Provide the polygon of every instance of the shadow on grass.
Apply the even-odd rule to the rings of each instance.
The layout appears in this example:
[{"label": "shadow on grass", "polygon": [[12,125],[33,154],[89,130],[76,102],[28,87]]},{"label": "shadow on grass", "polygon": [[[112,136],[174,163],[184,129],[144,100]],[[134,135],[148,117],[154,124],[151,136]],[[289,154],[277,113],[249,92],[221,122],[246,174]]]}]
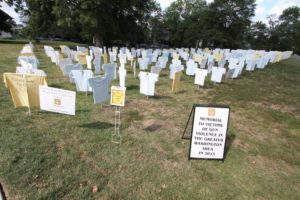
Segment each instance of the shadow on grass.
[{"label": "shadow on grass", "polygon": [[139,86],[135,85],[129,85],[129,87],[128,85],[126,89],[129,90],[138,90],[139,88]]},{"label": "shadow on grass", "polygon": [[163,126],[160,124],[152,124],[143,129],[146,131],[153,132],[161,128]]},{"label": "shadow on grass", "polygon": [[225,81],[224,83],[225,79],[223,79],[223,82],[219,83],[212,82],[210,81],[205,84],[205,88],[208,89],[215,89],[221,86],[222,85],[226,85]]},{"label": "shadow on grass", "polygon": [[57,88],[63,88],[63,86],[58,84],[51,84],[47,86]]},{"label": "shadow on grass", "polygon": [[89,112],[92,110],[88,109],[79,109],[81,110],[76,110],[76,112],[77,114]]},{"label": "shadow on grass", "polygon": [[151,96],[151,99],[158,99],[156,100],[165,99],[172,99],[174,98],[170,96],[160,95],[154,95],[156,96]]},{"label": "shadow on grass", "polygon": [[224,158],[224,162],[226,158],[229,150],[230,148],[230,147],[234,141],[236,136],[234,135],[227,135],[226,146],[225,147]]},{"label": "shadow on grass", "polygon": [[182,94],[186,93],[186,90],[179,90],[179,91],[174,94]]},{"label": "shadow on grass", "polygon": [[78,127],[84,128],[99,129],[106,129],[114,127],[114,125],[110,123],[104,122],[91,122],[93,123],[83,124]]},{"label": "shadow on grass", "polygon": [[193,89],[194,89],[195,92],[204,91],[205,89],[209,89],[208,86],[204,85],[205,86],[195,85]]}]

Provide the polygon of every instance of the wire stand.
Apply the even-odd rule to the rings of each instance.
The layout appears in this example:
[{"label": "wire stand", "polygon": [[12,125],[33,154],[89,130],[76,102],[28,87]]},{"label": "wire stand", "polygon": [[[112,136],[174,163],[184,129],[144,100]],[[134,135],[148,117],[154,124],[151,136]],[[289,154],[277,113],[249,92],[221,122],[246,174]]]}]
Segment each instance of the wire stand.
[{"label": "wire stand", "polygon": [[114,143],[121,144],[122,136],[121,138],[120,131],[120,127],[121,119],[120,121],[121,108],[118,106],[116,106],[115,109],[115,126],[114,133],[112,135],[112,142]]}]

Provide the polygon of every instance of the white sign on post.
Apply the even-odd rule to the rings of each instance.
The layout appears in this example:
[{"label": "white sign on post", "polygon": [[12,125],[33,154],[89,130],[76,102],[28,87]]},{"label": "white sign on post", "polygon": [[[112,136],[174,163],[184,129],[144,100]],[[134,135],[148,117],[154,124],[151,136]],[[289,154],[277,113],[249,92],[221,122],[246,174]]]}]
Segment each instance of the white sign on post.
[{"label": "white sign on post", "polygon": [[43,86],[39,86],[40,110],[44,110],[59,113],[71,115],[75,115],[75,110],[76,92],[51,87]]},{"label": "white sign on post", "polygon": [[192,159],[209,159],[224,160],[224,155],[228,125],[229,121],[230,108],[225,106],[217,106],[195,105],[193,109],[194,109],[193,125],[190,143],[190,147],[189,158]]}]

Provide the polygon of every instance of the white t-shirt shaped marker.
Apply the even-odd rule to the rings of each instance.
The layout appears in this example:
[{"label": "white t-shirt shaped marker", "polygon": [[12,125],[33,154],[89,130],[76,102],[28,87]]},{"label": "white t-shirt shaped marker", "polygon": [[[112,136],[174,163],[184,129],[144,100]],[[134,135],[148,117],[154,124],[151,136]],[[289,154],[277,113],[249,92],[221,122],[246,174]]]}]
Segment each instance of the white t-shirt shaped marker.
[{"label": "white t-shirt shaped marker", "polygon": [[[151,73],[154,73],[159,75],[161,71],[161,68],[158,66],[152,66],[151,69]],[[158,64],[159,64],[159,63],[158,62]]]},{"label": "white t-shirt shaped marker", "polygon": [[149,96],[154,96],[155,90],[155,82],[159,81],[158,80],[159,75],[154,73],[142,72],[139,73],[140,85],[140,93]]},{"label": "white t-shirt shaped marker", "polygon": [[89,84],[88,81],[88,79],[93,77],[93,72],[90,70],[72,70],[70,74],[70,75],[74,81],[76,85],[76,90],[79,92],[83,92],[92,91],[92,89]]},{"label": "white t-shirt shaped marker", "polygon": [[172,64],[179,65],[181,65],[181,60],[177,59],[173,59],[172,62]]},{"label": "white t-shirt shaped marker", "polygon": [[116,64],[114,63],[111,63],[107,64],[103,64],[103,69],[105,74],[108,75],[109,79],[112,80],[116,79]]},{"label": "white t-shirt shaped marker", "polygon": [[220,67],[224,68],[225,64],[226,64],[226,60],[227,59],[223,58],[218,62],[218,67]]},{"label": "white t-shirt shaped marker", "polygon": [[109,56],[110,60],[111,63],[116,61],[117,59],[116,60],[117,56],[116,52],[109,52]]},{"label": "white t-shirt shaped marker", "polygon": [[200,68],[205,69],[206,67],[207,62],[207,58],[204,58],[200,60],[202,61],[198,64],[200,64]]},{"label": "white t-shirt shaped marker", "polygon": [[121,67],[119,69],[119,81],[120,87],[124,87],[125,89],[125,84],[126,76],[127,72],[125,68]]},{"label": "white t-shirt shaped marker", "polygon": [[246,60],[246,71],[249,71],[250,72],[255,70],[255,65],[256,63],[254,59],[253,58],[249,58],[251,59]]},{"label": "white t-shirt shaped marker", "polygon": [[193,82],[197,85],[199,85],[204,86],[206,75],[207,77],[208,71],[209,70],[196,68],[195,71],[195,75],[196,73],[195,78],[195,82]]},{"label": "white t-shirt shaped marker", "polygon": [[214,55],[209,55],[208,58],[207,65],[212,67],[214,65],[214,61],[215,59]]},{"label": "white t-shirt shaped marker", "polygon": [[87,67],[88,69],[92,69],[92,61],[93,57],[91,56],[86,56]]},{"label": "white t-shirt shaped marker", "polygon": [[197,63],[196,64],[193,60],[189,60],[186,65],[187,65],[186,72],[186,74],[190,76],[194,76],[195,74],[195,70],[197,67],[198,66]]},{"label": "white t-shirt shaped marker", "polygon": [[109,99],[109,80],[108,76],[97,76],[99,77],[94,77],[89,79],[88,81],[90,86],[92,87],[93,91],[94,104],[99,104]]},{"label": "white t-shirt shaped marker", "polygon": [[176,72],[184,70],[184,66],[183,65],[179,65],[171,64],[170,67],[170,79],[173,80],[174,78],[174,76]]},{"label": "white t-shirt shaped marker", "polygon": [[161,68],[163,69],[167,67],[166,66],[168,61],[168,57],[162,57],[164,56],[160,57],[159,56],[158,61],[159,63]]},{"label": "white t-shirt shaped marker", "polygon": [[62,70],[65,65],[69,64],[73,64],[72,60],[68,58],[64,58],[66,59],[60,59],[58,62],[58,64],[61,70]]},{"label": "white t-shirt shaped marker", "polygon": [[93,59],[93,63],[95,68],[95,73],[98,74],[101,72],[101,57],[100,56],[96,56],[94,60]]},{"label": "white t-shirt shaped marker", "polygon": [[82,70],[82,65],[78,63],[79,64],[69,64],[64,66],[63,69],[63,75],[68,76],[69,76],[70,72],[73,70]]},{"label": "white t-shirt shaped marker", "polygon": [[41,76],[47,76],[45,72],[43,70],[37,69],[29,69],[21,67],[17,67],[16,69],[16,73],[19,74],[25,74],[23,75],[27,74],[31,74]]},{"label": "white t-shirt shaped marker", "polygon": [[144,70],[148,69],[149,59],[147,58],[139,58],[138,61],[140,70]]},{"label": "white t-shirt shaped marker", "polygon": [[233,80],[235,72],[237,69],[238,68],[233,68],[235,69],[228,69],[227,73],[226,74],[226,78],[232,78]]},{"label": "white t-shirt shaped marker", "polygon": [[216,67],[212,67],[212,72],[211,81],[212,81],[216,83],[220,83],[222,82],[222,78],[225,73],[226,73],[226,69],[224,68]]},{"label": "white t-shirt shaped marker", "polygon": [[125,68],[125,65],[127,61],[126,56],[127,58],[126,54],[119,54],[119,56],[118,54],[119,58],[120,66],[124,68]]}]

